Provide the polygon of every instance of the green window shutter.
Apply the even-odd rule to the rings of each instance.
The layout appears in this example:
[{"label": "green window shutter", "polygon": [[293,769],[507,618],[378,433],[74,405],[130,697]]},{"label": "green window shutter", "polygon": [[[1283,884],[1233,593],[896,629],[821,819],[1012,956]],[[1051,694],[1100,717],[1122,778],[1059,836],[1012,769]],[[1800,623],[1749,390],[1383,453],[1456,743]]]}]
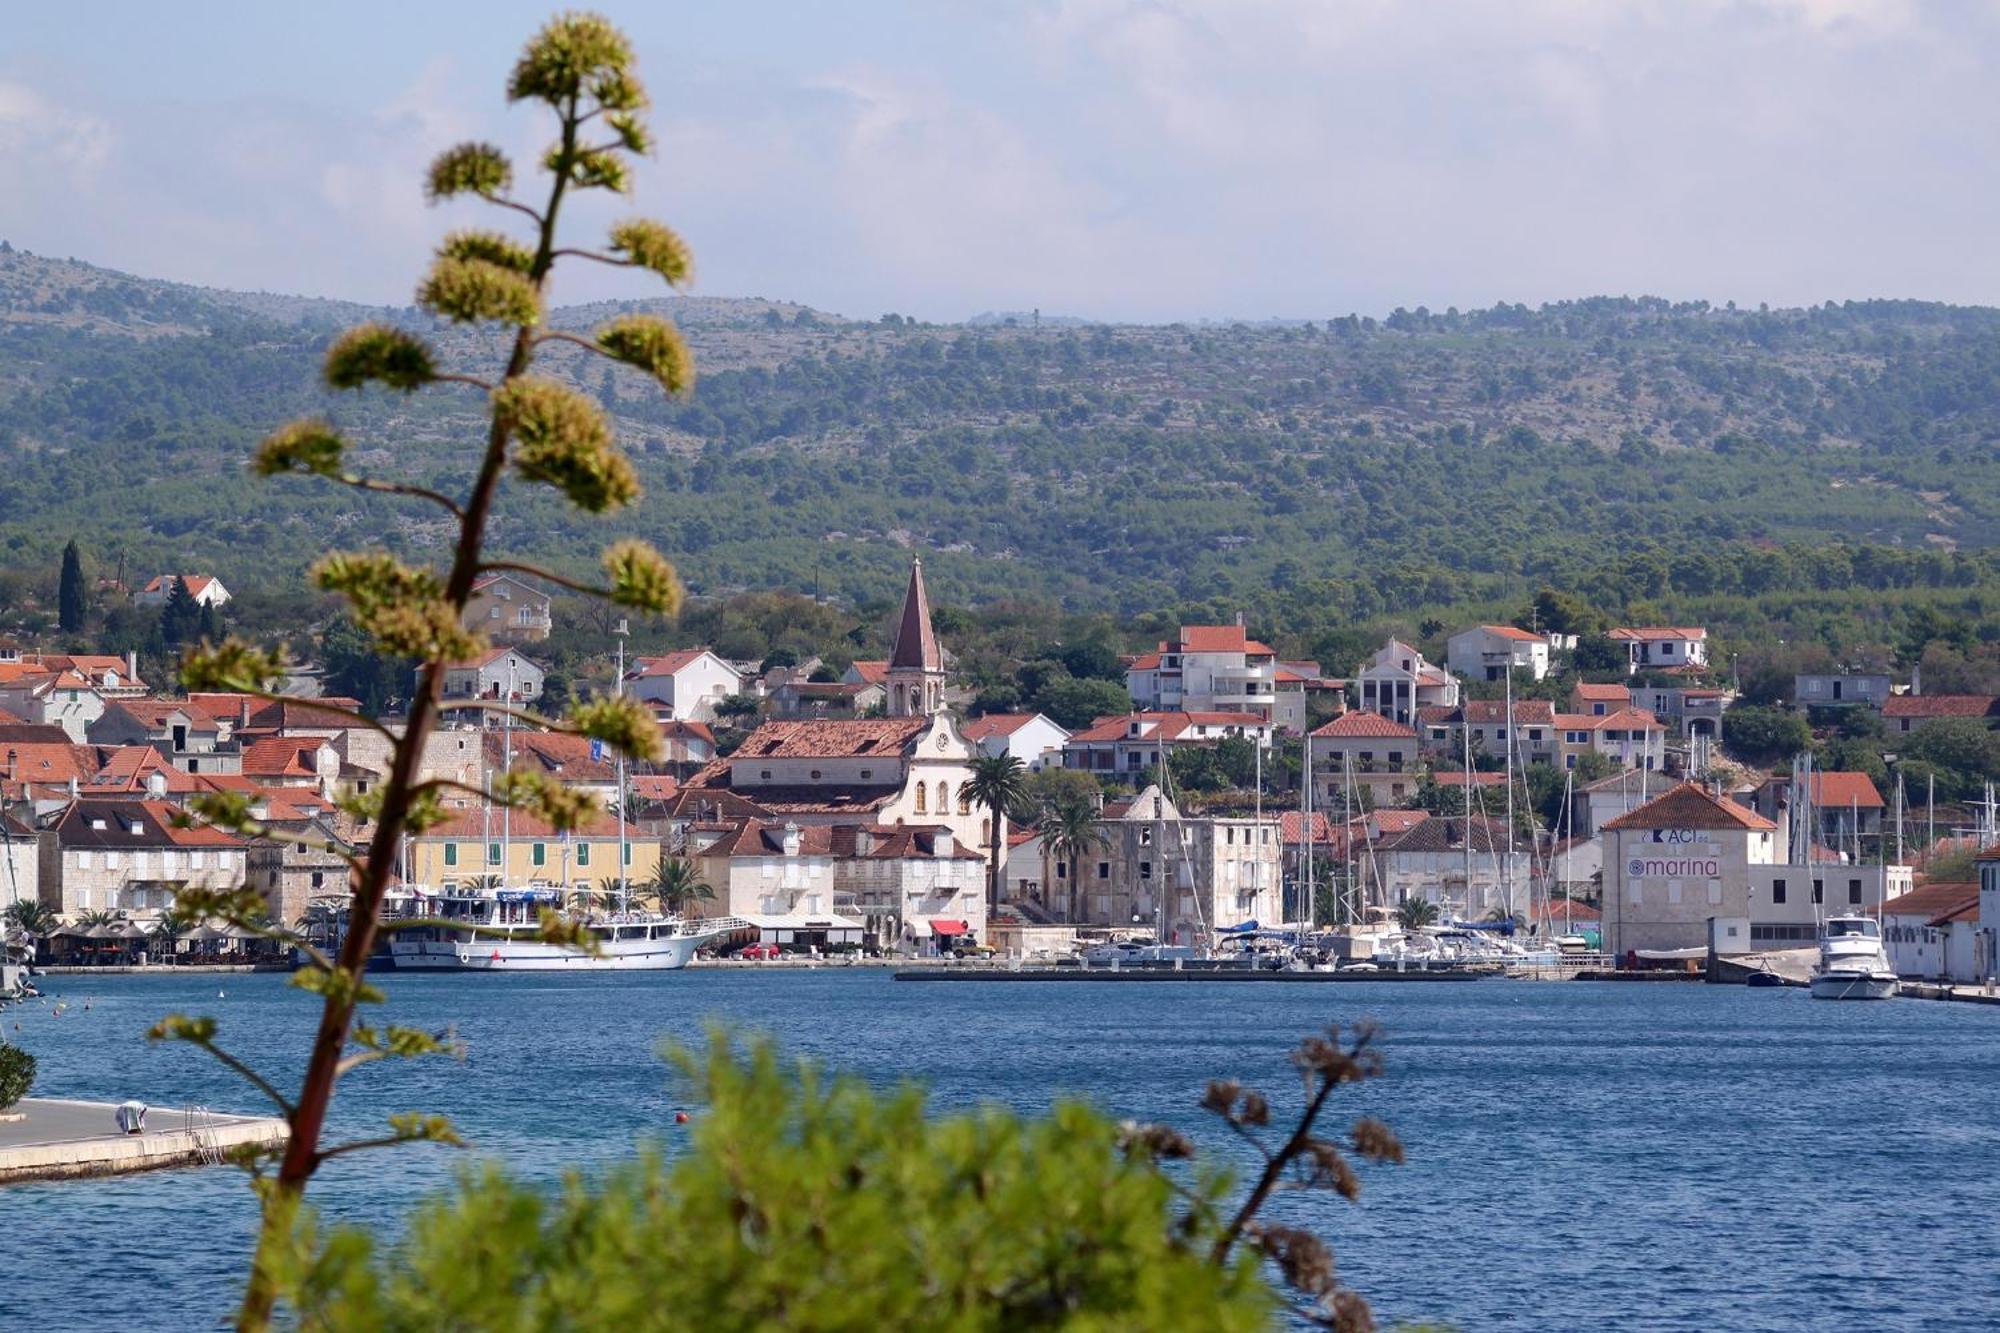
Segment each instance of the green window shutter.
[{"label": "green window shutter", "polygon": [[545,865],[546,855],[545,843],[537,842],[532,845],[532,865],[539,867]]},{"label": "green window shutter", "polygon": [[577,865],[586,867],[590,862],[590,843],[580,841],[577,845]]},{"label": "green window shutter", "polygon": [[458,861],[456,844],[446,842],[443,849],[443,864],[449,867],[457,865]]},{"label": "green window shutter", "polygon": [[487,864],[495,866],[502,864],[502,844],[498,842],[492,842],[487,845]]}]

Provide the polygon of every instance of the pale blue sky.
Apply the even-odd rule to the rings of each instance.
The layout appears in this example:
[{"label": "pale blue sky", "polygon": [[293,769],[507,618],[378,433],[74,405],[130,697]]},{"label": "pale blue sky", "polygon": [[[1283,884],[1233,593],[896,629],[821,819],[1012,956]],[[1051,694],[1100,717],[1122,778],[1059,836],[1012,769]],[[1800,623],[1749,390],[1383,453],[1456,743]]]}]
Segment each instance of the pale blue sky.
[{"label": "pale blue sky", "polygon": [[[1102,318],[1297,317],[1625,292],[1788,303],[1883,295],[2000,303],[2000,172],[2000,16],[1987,0],[1030,0],[1018,3],[829,3],[607,6],[636,39],[663,146],[631,203],[577,218],[587,228],[633,208],[666,217],[691,238],[705,294],[781,296],[864,317],[894,309],[938,319],[1029,306]],[[429,156],[462,137],[491,137],[526,156],[541,143],[541,125],[498,95],[506,67],[547,3],[126,4],[10,8],[0,43],[0,236],[31,249],[184,281],[402,302],[432,238],[463,217],[425,209],[416,182]],[[559,296],[625,294],[626,275],[591,273]]]}]

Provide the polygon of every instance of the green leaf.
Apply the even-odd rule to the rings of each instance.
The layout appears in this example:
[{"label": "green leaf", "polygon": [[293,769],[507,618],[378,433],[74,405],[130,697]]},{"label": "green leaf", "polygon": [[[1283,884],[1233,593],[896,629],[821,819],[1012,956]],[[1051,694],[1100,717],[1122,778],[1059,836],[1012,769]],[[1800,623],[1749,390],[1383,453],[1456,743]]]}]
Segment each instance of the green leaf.
[{"label": "green leaf", "polygon": [[191,691],[254,692],[268,689],[283,678],[284,667],[275,656],[234,636],[228,636],[220,644],[192,646],[183,656],[179,674],[183,687]]},{"label": "green leaf", "polygon": [[627,37],[604,18],[592,14],[566,13],[550,21],[528,43],[508,80],[507,95],[510,101],[537,99],[559,108],[569,101],[587,96],[614,110],[631,110],[643,104],[644,92],[632,77],[633,54]]}]

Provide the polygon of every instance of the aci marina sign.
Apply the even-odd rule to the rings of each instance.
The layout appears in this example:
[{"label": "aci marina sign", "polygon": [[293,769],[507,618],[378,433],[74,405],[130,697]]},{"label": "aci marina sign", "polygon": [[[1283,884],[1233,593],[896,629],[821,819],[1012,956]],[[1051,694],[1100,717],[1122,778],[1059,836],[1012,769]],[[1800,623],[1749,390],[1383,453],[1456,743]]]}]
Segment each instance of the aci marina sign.
[{"label": "aci marina sign", "polygon": [[1650,844],[1639,854],[1627,856],[1626,873],[1628,878],[1713,879],[1720,877],[1720,863],[1714,839],[1708,830],[1665,828],[1650,830]]}]

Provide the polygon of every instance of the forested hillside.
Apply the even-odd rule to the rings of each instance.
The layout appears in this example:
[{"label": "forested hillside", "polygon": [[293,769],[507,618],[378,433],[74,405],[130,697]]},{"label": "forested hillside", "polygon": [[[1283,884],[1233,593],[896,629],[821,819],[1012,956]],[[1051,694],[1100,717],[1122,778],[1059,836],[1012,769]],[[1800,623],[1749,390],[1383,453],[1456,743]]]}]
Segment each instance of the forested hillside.
[{"label": "forested hillside", "polygon": [[[860,323],[770,301],[647,302],[684,323],[703,373],[691,401],[666,402],[650,384],[557,356],[615,411],[648,492],[626,519],[677,558],[696,593],[788,586],[864,602],[896,588],[909,549],[923,550],[942,598],[1051,597],[1076,610],[1245,612],[1300,634],[1359,619],[1522,605],[1538,586],[1558,586],[1615,613],[1636,602],[1695,607],[1784,597],[1788,615],[1848,615],[1859,591],[1944,600],[1977,618],[1995,584],[2000,507],[2000,311],[1884,301],[1775,312],[1604,298],[1546,307],[1330,319],[1297,326],[932,326],[890,317]],[[243,460],[266,428],[317,409],[376,447],[373,464],[431,482],[463,475],[474,436],[468,402],[448,395],[329,397],[314,376],[330,333],[369,315],[430,328],[417,313],[187,288],[6,250],[0,264],[0,565],[53,569],[62,542],[76,536],[103,566],[198,568],[240,585],[291,579],[328,545],[382,542],[417,554],[441,535],[424,511],[361,503],[332,487],[252,481]],[[608,534],[522,487],[498,521],[498,543],[519,556],[581,564]],[[447,359],[478,369],[479,338],[438,328]],[[585,327],[612,307],[559,311],[557,323]]]}]

